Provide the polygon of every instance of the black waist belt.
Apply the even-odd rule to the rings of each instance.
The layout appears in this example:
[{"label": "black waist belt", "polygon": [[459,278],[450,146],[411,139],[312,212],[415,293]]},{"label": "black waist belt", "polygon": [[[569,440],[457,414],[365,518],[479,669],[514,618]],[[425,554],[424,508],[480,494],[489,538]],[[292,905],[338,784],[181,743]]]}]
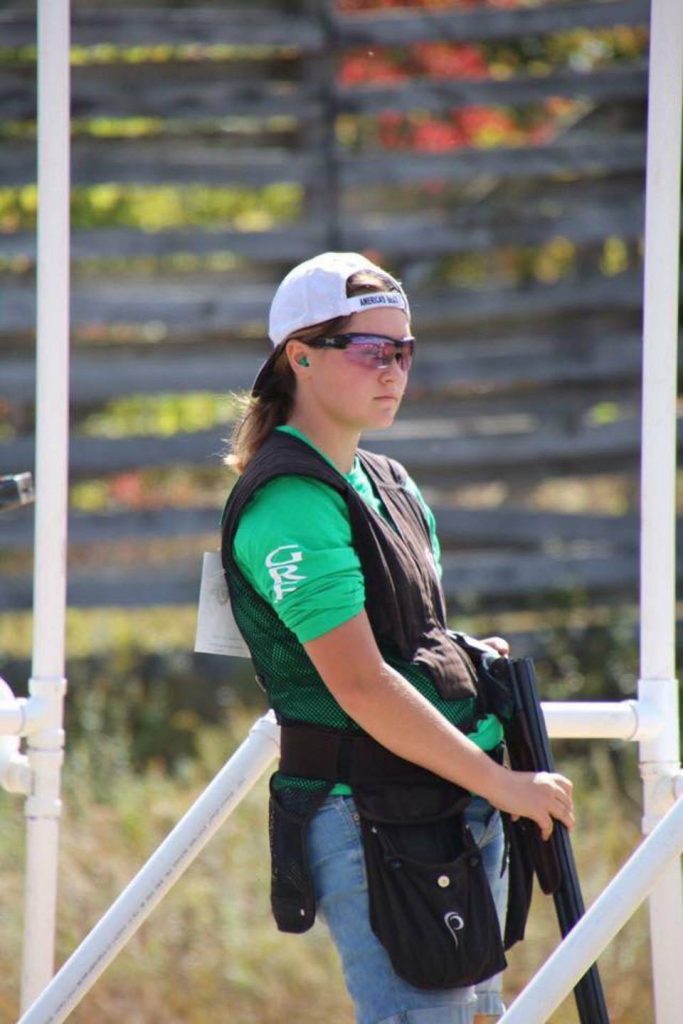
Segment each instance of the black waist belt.
[{"label": "black waist belt", "polygon": [[[393,753],[367,734],[351,734],[307,723],[281,722],[280,771],[286,775],[351,784],[411,777],[425,780],[438,778],[433,773]],[[503,760],[503,744],[486,753],[500,764]]]},{"label": "black waist belt", "polygon": [[280,771],[287,775],[351,784],[419,775],[435,778],[433,774],[417,765],[394,754],[367,734],[350,734],[306,723],[281,723],[280,758]]}]

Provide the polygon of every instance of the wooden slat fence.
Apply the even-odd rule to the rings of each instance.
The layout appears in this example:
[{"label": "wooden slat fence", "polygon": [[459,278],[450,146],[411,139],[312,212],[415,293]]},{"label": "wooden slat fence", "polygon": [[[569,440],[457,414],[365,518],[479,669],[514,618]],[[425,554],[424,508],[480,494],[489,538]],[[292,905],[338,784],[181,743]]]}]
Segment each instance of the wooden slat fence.
[{"label": "wooden slat fence", "polygon": [[[272,288],[289,266],[325,248],[367,250],[399,274],[410,291],[420,348],[401,420],[390,437],[371,437],[367,443],[404,461],[436,507],[444,544],[445,582],[452,608],[510,607],[575,590],[593,601],[634,601],[637,578],[637,523],[631,507],[638,462],[644,139],[647,74],[645,48],[589,66],[554,61],[541,68],[528,61],[507,77],[419,75],[353,83],[343,76],[348,61],[433,44],[517,47],[579,29],[645,28],[650,6],[645,0],[555,3],[504,11],[483,5],[470,11],[378,10],[349,16],[326,3],[203,4],[99,9],[78,1],[73,14],[74,203],[93,195],[110,210],[75,224],[73,238],[72,474],[76,483],[139,471],[213,470],[219,494],[225,424],[171,436],[97,437],[84,433],[88,415],[122,396],[234,391],[247,388],[265,351],[264,326]],[[200,552],[215,534],[219,507],[156,507],[151,493],[149,510],[126,507],[72,515],[73,568],[69,596],[73,605],[194,603]],[[0,236],[0,413],[7,421],[0,446],[0,473],[32,467],[31,410],[34,390],[35,236],[21,220]],[[0,149],[0,194],[24,196],[35,179],[35,67],[28,49],[36,42],[32,7],[17,3],[0,12],[0,114],[6,129]],[[385,117],[414,125],[467,109],[521,110],[519,124],[557,102],[566,104],[554,131],[505,144],[499,139],[445,149],[393,148],[381,136]],[[167,217],[162,224],[118,215],[116,202],[162,188],[179,198],[233,188],[252,202],[245,213]],[[1,517],[0,546],[8,567],[0,583],[0,610],[30,606],[30,518],[22,511]],[[598,510],[546,512],[531,500],[546,482],[570,478],[589,495],[594,477],[613,479],[622,515]],[[171,543],[165,564],[145,563],[144,544]],[[139,545],[142,555],[131,570],[116,555],[127,544]],[[285,198],[279,215],[267,207],[274,188]]]}]

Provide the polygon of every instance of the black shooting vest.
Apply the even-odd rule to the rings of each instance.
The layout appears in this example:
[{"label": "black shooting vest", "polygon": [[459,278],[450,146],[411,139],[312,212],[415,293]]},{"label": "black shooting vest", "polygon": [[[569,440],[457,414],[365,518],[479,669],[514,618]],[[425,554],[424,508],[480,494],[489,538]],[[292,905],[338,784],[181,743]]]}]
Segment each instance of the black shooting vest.
[{"label": "black shooting vest", "polygon": [[[399,974],[412,983],[432,988],[469,984],[504,967],[495,911],[478,852],[464,829],[462,810],[470,795],[454,784],[392,753],[359,728],[337,704],[297,639],[242,575],[233,558],[233,542],[241,514],[257,489],[279,475],[307,476],[327,484],[343,496],[348,509],[353,545],[360,559],[366,587],[366,611],[382,657],[463,732],[472,731],[479,711],[474,663],[447,629],[443,596],[432,554],[429,528],[419,501],[407,490],[405,470],[392,460],[362,450],[357,455],[391,519],[391,524],[372,509],[339,472],[306,442],[276,430],[249,464],[228,498],[223,519],[222,559],[236,621],[250,649],[256,672],[282,725],[280,769],[271,779],[269,830],[271,857],[271,906],[279,929],[300,933],[311,927],[316,913],[315,887],[308,859],[306,833],[310,820],[336,782],[350,785],[360,815],[370,891],[370,920]],[[387,888],[386,864],[393,878],[406,876],[378,845],[387,829],[414,837],[420,857],[428,862],[425,885],[431,900],[416,891],[395,893]],[[446,957],[439,946],[451,898],[451,877],[454,897],[473,904],[471,935],[484,937],[485,963],[478,954],[464,974],[453,960],[453,935],[446,934]],[[387,944],[385,934],[408,937],[410,972],[402,970],[403,951]],[[397,906],[410,913],[409,927],[400,927],[393,916]],[[449,975],[441,977],[443,964],[448,964]],[[421,955],[415,956],[414,936]]]},{"label": "black shooting vest", "polygon": [[[406,677],[416,685],[413,675],[427,675],[440,699],[462,705],[462,718],[451,714],[447,717],[466,733],[473,728],[476,715],[476,674],[472,661],[447,631],[443,594],[433,559],[428,525],[418,499],[405,488],[405,471],[393,460],[359,449],[359,458],[394,526],[378,515],[332,465],[307,443],[287,433],[274,431],[237,481],[225,507],[222,529],[222,558],[235,619],[249,647],[259,681],[263,685],[279,718],[358,730],[356,725],[342,712],[339,722],[308,713],[307,703],[315,703],[315,686],[330,697],[300,642],[244,578],[233,559],[233,541],[242,511],[256,490],[270,480],[281,475],[307,476],[330,485],[344,497],[348,510],[354,547],[358,554],[365,580],[366,610],[375,639],[385,660],[395,667],[406,666]],[[298,703],[297,692],[303,697],[308,686],[311,698]],[[300,513],[305,521],[305,506]]]}]

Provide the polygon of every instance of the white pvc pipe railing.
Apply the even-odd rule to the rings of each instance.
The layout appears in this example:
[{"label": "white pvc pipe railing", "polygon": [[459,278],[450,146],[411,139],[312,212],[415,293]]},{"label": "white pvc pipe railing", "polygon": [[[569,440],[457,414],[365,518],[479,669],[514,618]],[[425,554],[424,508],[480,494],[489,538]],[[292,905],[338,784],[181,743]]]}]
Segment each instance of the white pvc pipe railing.
[{"label": "white pvc pipe railing", "polygon": [[254,723],[248,737],[76,950],[35,1002],[21,1017],[19,1024],[58,1024],[65,1019],[116,955],[279,753],[279,729],[271,712]]},{"label": "white pvc pipe railing", "polygon": [[[574,927],[500,1020],[500,1024],[542,1024],[550,1019],[551,1015],[630,917],[672,863],[678,864],[683,846],[683,800],[679,800],[625,864],[584,916]],[[677,1021],[681,1020],[681,1007],[672,1007]],[[674,952],[680,963],[681,950],[677,948]]]},{"label": "white pvc pipe railing", "polygon": [[37,699],[45,713],[40,728],[29,736],[27,751],[32,787],[25,806],[26,836],[25,909],[21,1003],[26,1007],[48,982],[53,973],[63,732],[62,727],[64,680],[68,456],[69,256],[69,162],[70,144],[69,80],[69,0],[38,0],[38,183],[37,278],[36,484],[32,678],[29,682],[29,696]]},{"label": "white pvc pipe railing", "polygon": [[[30,770],[25,756],[19,752],[21,730],[24,719],[21,708],[17,708],[19,701],[13,697],[12,691],[4,679],[0,678],[0,723],[5,712],[5,725],[13,724],[14,728],[0,731],[0,785],[9,792],[27,795],[30,785]],[[10,715],[13,710],[18,712],[16,720]]]},{"label": "white pvc pipe railing", "polygon": [[20,736],[24,734],[26,723],[25,700],[20,703],[21,698],[8,697],[0,701],[0,735],[13,736]]},{"label": "white pvc pipe railing", "polygon": [[[680,0],[652,0],[650,42],[646,187],[641,495],[640,668],[638,700],[659,707],[663,727],[655,736],[642,741],[639,754],[644,800],[643,832],[648,833],[671,804],[680,761],[678,687],[675,677],[675,535],[677,419],[677,360],[681,162],[681,125],[683,110],[683,5]],[[678,859],[663,870],[651,895],[649,906],[656,1024],[679,1024],[683,1010],[683,973],[680,954],[683,949],[683,890]]]},{"label": "white pvc pipe railing", "polygon": [[627,700],[620,702],[542,702],[542,707],[548,733],[551,738],[606,738],[630,741],[651,735],[662,727],[655,709],[633,700]]},{"label": "white pvc pipe railing", "polygon": [[[542,702],[542,707],[549,736],[555,738],[642,740],[653,737],[662,726],[662,716],[655,705],[631,699],[619,702]],[[0,735],[29,736],[37,731],[49,716],[49,709],[45,707],[44,702],[35,697],[29,699],[12,697],[8,687],[6,699],[0,699]]]}]

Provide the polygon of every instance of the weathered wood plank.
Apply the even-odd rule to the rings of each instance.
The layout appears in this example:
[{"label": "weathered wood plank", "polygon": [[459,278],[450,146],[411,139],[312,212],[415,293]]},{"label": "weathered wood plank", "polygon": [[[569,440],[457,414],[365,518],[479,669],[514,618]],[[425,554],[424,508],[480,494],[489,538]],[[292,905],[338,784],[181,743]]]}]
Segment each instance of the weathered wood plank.
[{"label": "weathered wood plank", "polygon": [[649,8],[648,0],[612,0],[612,2],[591,3],[581,2],[557,4],[544,4],[538,7],[510,10],[488,8],[472,11],[423,11],[395,10],[336,17],[334,21],[335,31],[343,45],[403,46],[407,39],[438,42],[514,38],[524,35],[537,34],[541,35],[578,28],[597,28],[620,24],[627,25],[648,24]]},{"label": "weathered wood plank", "polygon": [[560,546],[571,545],[579,541],[590,541],[606,550],[617,548],[635,550],[639,542],[639,519],[629,514],[624,516],[542,512],[504,506],[493,509],[457,509],[436,505],[433,509],[437,522],[438,534],[444,550],[484,546],[508,549],[518,548],[543,549],[550,544]]},{"label": "weathered wood plank", "polygon": [[[222,138],[204,139],[191,135],[186,138],[126,139],[97,139],[75,138],[72,147],[72,181],[75,186],[107,182],[126,184],[195,184],[221,185],[240,184],[255,188],[278,182],[312,183],[319,172],[319,159],[313,151],[297,151],[275,148],[240,148]],[[34,143],[16,139],[12,145],[4,147],[0,161],[0,186],[15,186],[34,182],[36,175],[36,156]]]},{"label": "weathered wood plank", "polygon": [[[168,276],[159,281],[150,280],[139,284],[127,280],[91,283],[86,286],[76,285],[72,291],[72,325],[119,323],[132,324],[157,323],[162,333],[200,335],[204,329],[210,332],[224,332],[239,325],[253,324],[264,328],[274,285],[242,284],[231,288],[229,282],[217,280],[209,285],[193,280],[177,281]],[[30,328],[35,318],[35,290],[29,287],[5,288],[2,295],[3,316],[0,331],[5,332]]]},{"label": "weathered wood plank", "polygon": [[[324,225],[305,220],[272,230],[254,232],[217,229],[178,228],[151,232],[126,228],[111,228],[74,231],[71,238],[71,255],[74,262],[111,258],[164,257],[176,253],[186,253],[199,256],[217,252],[231,252],[247,258],[268,263],[278,262],[287,263],[302,260],[324,247],[325,235]],[[18,232],[0,236],[0,252],[7,258],[22,258],[34,265],[37,255],[36,232]],[[626,202],[626,217],[629,218],[629,203]]]},{"label": "weathered wood plank", "polygon": [[545,425],[557,425],[571,430],[578,422],[598,422],[602,411],[603,420],[630,417],[639,414],[641,402],[641,375],[634,371],[632,375],[619,379],[586,375],[583,381],[568,382],[559,380],[539,385],[529,383],[518,385],[503,381],[473,386],[451,379],[449,389],[432,390],[409,384],[400,415],[391,432],[409,432],[413,423],[431,423],[435,436],[444,431],[444,423],[454,424],[463,436],[518,432]]},{"label": "weathered wood plank", "polygon": [[380,184],[404,186],[430,180],[449,182],[468,181],[479,175],[492,175],[506,181],[568,173],[581,174],[606,174],[641,170],[644,165],[645,141],[643,135],[624,133],[610,137],[577,130],[545,146],[490,149],[457,150],[451,153],[420,154],[379,151],[343,156],[340,161],[340,181],[345,188]]},{"label": "weathered wood plank", "polygon": [[[69,607],[82,607],[115,606],[127,608],[160,605],[196,604],[199,592],[200,567],[198,562],[196,575],[184,567],[157,567],[148,574],[140,572],[127,573],[101,567],[96,576],[75,572],[70,572],[67,588],[67,603]],[[32,581],[26,578],[5,575],[0,586],[0,611],[30,609],[32,602]]]},{"label": "weathered wood plank", "polygon": [[[251,383],[267,351],[265,342],[261,354],[233,350],[231,346],[221,352],[196,353],[153,351],[125,352],[74,352],[70,369],[70,391],[72,405],[96,403],[131,394],[183,393],[190,391],[229,391],[246,389]],[[35,389],[35,370],[33,362],[11,356],[5,356],[0,377],[0,393],[17,401],[31,400]]]},{"label": "weathered wood plank", "polygon": [[494,342],[489,343],[463,341],[449,350],[435,343],[421,347],[411,370],[411,385],[415,390],[433,394],[461,394],[468,389],[479,391],[487,389],[500,393],[575,384],[608,383],[621,379],[637,380],[640,374],[642,355],[640,338],[633,334],[618,334],[585,341],[579,336],[573,347],[553,343],[552,338]]},{"label": "weathered wood plank", "polygon": [[[476,602],[484,606],[493,601],[497,603],[533,596],[575,590],[594,596],[615,593],[633,601],[637,588],[638,564],[636,553],[617,556],[551,557],[534,553],[495,553],[487,556],[459,553],[444,558],[444,586],[451,615]],[[70,607],[112,605],[131,608],[154,605],[197,604],[200,570],[199,559],[195,570],[182,565],[167,567],[155,566],[153,571],[135,570],[127,571],[102,565],[94,575],[75,570],[68,575],[67,600]],[[30,607],[32,588],[30,579],[5,575],[0,590],[0,612]]]},{"label": "weathered wood plank", "polygon": [[[162,337],[219,337],[242,328],[265,332],[267,313],[275,285],[240,285],[232,288],[226,279],[212,282],[164,279],[160,281],[135,284],[125,279],[118,282],[90,282],[87,287],[76,284],[72,293],[72,320],[74,329],[120,323],[139,327],[141,341],[145,338],[144,325],[151,323]],[[480,322],[485,323],[522,317],[611,310],[638,310],[641,304],[642,282],[640,274],[626,273],[616,277],[566,281],[553,285],[513,289],[457,290],[435,293],[422,292],[412,303],[416,328],[423,330],[448,323],[454,329]],[[10,284],[5,287],[1,296],[3,316],[0,325],[0,337],[32,331],[35,321],[35,292],[29,285]],[[410,281],[404,273],[404,278],[410,291]]]},{"label": "weathered wood plank", "polygon": [[[579,27],[595,28],[619,24],[647,24],[649,11],[648,0],[614,0],[601,3],[574,2],[520,10],[438,11],[394,11],[334,17],[334,31],[342,45],[402,46],[408,38],[417,41],[459,41],[508,38],[531,34],[545,34]],[[197,6],[191,9],[171,9],[119,8],[115,10],[74,10],[72,21],[73,45],[90,46],[102,43],[146,45],[195,43],[247,46],[289,47],[307,52],[319,52],[324,42],[321,26],[315,19],[264,9],[217,9]],[[6,47],[20,47],[35,44],[35,18],[29,13],[2,11],[0,15],[0,37]]]},{"label": "weathered wood plank", "polygon": [[[457,509],[433,505],[442,551],[485,546],[508,549],[542,549],[550,543],[556,547],[587,540],[606,550],[621,549],[633,550],[638,546],[639,524],[636,516],[618,516],[538,512],[525,509],[503,507],[494,509]],[[135,540],[189,536],[219,535],[219,509],[203,509],[164,508],[139,511],[100,513],[71,512],[69,519],[69,541],[72,546]],[[0,551],[27,549],[33,544],[33,518],[23,510],[4,514]],[[226,494],[229,479],[226,472]]]},{"label": "weathered wood plank", "polygon": [[[238,148],[222,139],[204,139],[189,135],[187,140],[162,137],[154,139],[74,139],[72,182],[78,186],[112,181],[123,184],[199,184],[216,185],[241,184],[256,187],[277,182],[312,184],[321,173],[319,157],[312,151],[265,148]],[[578,131],[545,146],[458,150],[447,154],[365,151],[362,156],[340,154],[339,169],[341,187],[410,185],[428,180],[465,181],[486,173],[507,181],[566,173],[599,174],[641,170],[644,165],[645,141],[643,135],[622,133],[613,137]],[[0,186],[15,186],[35,182],[36,168],[35,144],[18,139],[3,151],[0,167]]]},{"label": "weathered wood plank", "polygon": [[445,113],[458,106],[473,105],[521,105],[539,102],[544,99],[557,96],[589,99],[600,102],[611,100],[631,100],[645,97],[647,92],[647,65],[642,62],[589,72],[558,70],[543,76],[516,76],[503,80],[438,80],[420,79],[392,87],[382,86],[350,86],[337,88],[336,96],[340,112],[351,115],[375,115],[383,111],[402,112],[422,110],[432,113]]},{"label": "weathered wood plank", "polygon": [[[220,509],[206,509],[161,508],[139,511],[87,513],[71,511],[69,515],[68,530],[70,546],[108,543],[129,539],[137,540],[213,534],[219,536]],[[33,522],[31,516],[25,514],[26,510],[4,512],[2,534],[0,538],[0,552],[30,547],[33,543]],[[226,469],[226,496],[231,479]]]},{"label": "weathered wood plank", "polygon": [[[70,469],[74,478],[85,476],[99,476],[147,466],[169,466],[175,463],[186,463],[204,467],[219,466],[221,462],[221,454],[225,446],[223,439],[228,431],[224,429],[176,435],[172,438],[148,437],[127,438],[122,440],[72,436],[70,440]],[[21,472],[14,466],[21,466],[24,470],[34,464],[34,446],[33,439],[24,437],[5,443],[3,470],[8,473]]]},{"label": "weathered wood plank", "polygon": [[591,427],[582,426],[575,430],[543,429],[515,435],[486,437],[454,437],[384,438],[374,437],[368,446],[401,462],[420,480],[440,481],[452,476],[458,479],[490,479],[500,473],[504,478],[521,477],[523,471],[537,477],[560,475],[580,469],[583,476],[604,469],[605,464],[613,466],[615,471],[627,465],[634,466],[640,445],[640,426],[637,418],[601,426]]},{"label": "weathered wood plank", "polygon": [[[561,316],[566,313],[601,312],[608,310],[639,310],[642,303],[642,280],[640,274],[626,273],[617,277],[609,278],[588,277],[584,280],[570,280],[547,286],[531,286],[527,289],[484,289],[476,292],[462,289],[430,294],[425,290],[411,305],[415,320],[422,328],[451,322],[453,327],[478,321],[492,323],[499,320],[547,315]],[[410,292],[410,283],[407,273],[403,278]]]},{"label": "weathered wood plank", "polygon": [[[83,88],[73,94],[71,107],[73,119],[142,117],[174,120],[248,118],[265,122],[276,117],[285,117],[305,125],[321,116],[321,105],[315,97],[305,96],[299,89],[268,86],[250,88],[223,85],[219,82],[194,87],[184,81],[184,72],[181,68],[176,71],[175,85],[171,81],[165,86],[153,89],[144,80],[127,88]],[[6,119],[16,121],[35,121],[37,116],[35,95],[15,93],[6,73],[0,76],[0,103]],[[144,64],[137,74],[146,75],[148,66]]]},{"label": "weathered wood plank", "polygon": [[[457,394],[460,409],[469,394],[476,399],[489,392],[494,403],[506,394],[525,394],[516,401],[523,408],[532,388],[549,394],[552,388],[566,389],[572,385],[613,385],[621,380],[635,386],[640,378],[642,351],[639,335],[617,334],[586,341],[580,337],[572,347],[548,339],[502,339],[488,343],[460,341],[457,346],[436,342],[420,344],[411,374],[408,395],[428,395],[431,406],[438,397]],[[70,380],[72,405],[99,403],[130,393],[142,394],[177,393],[207,390],[233,391],[249,387],[268,348],[265,343],[257,349],[231,344],[207,351],[151,349],[143,347],[132,351],[75,351],[71,359]],[[17,402],[31,401],[35,387],[35,358],[8,355],[3,358],[0,380],[0,394]]]},{"label": "weathered wood plank", "polygon": [[[595,203],[583,199],[579,191],[563,199],[530,198],[527,203],[513,205],[493,201],[485,207],[462,208],[448,215],[395,216],[376,214],[354,219],[345,218],[340,231],[340,247],[353,251],[374,248],[390,259],[418,256],[422,259],[507,245],[539,245],[558,235],[580,245],[602,240],[612,235],[625,239],[637,238],[643,231],[644,205],[642,192],[615,189],[615,194]],[[178,252],[200,255],[216,252],[232,252],[265,262],[302,260],[325,245],[324,224],[301,222],[276,231],[248,232],[184,229],[145,232],[129,229],[106,229],[74,232],[72,239],[72,257],[74,261],[137,256],[163,257]],[[35,233],[23,232],[1,237],[0,252],[10,259],[20,257],[34,264],[36,257]]]},{"label": "weathered wood plank", "polygon": [[[283,115],[305,124],[323,115],[322,101],[312,90],[294,81],[273,81],[266,77],[239,82],[226,79],[231,67],[220,61],[181,62],[77,66],[72,69],[71,112],[74,119],[145,117],[167,119],[224,119],[232,117],[248,117],[262,120]],[[598,101],[644,99],[647,89],[647,70],[644,61],[594,71],[583,72],[561,69],[542,76],[520,75],[504,80],[489,79],[455,80],[417,79],[391,87],[373,86],[336,87],[335,97],[340,113],[371,116],[387,109],[394,111],[428,110],[437,114],[461,105],[520,105],[538,102],[550,96],[583,97]],[[35,68],[24,66],[0,67],[0,108],[4,120],[32,121],[36,119]]]},{"label": "weathered wood plank", "polygon": [[[72,12],[71,45],[87,47],[106,43],[125,47],[138,46],[179,45],[189,43],[278,48],[285,48],[310,54],[319,52],[325,42],[320,24],[313,18],[276,10],[271,7],[230,9],[222,7],[193,6],[181,9],[172,8],[148,9],[137,7],[118,7],[114,9],[77,9]],[[21,47],[34,45],[36,40],[35,16],[24,12],[2,11],[0,15],[0,38],[5,47]]]},{"label": "weathered wood plank", "polygon": [[[194,118],[203,120],[248,117],[262,120],[285,116],[305,124],[322,115],[320,100],[296,81],[272,80],[264,69],[259,77],[253,75],[245,80],[232,80],[231,66],[219,61],[187,62],[170,61],[165,63],[123,63],[104,66],[96,65],[75,66],[72,71],[71,112],[73,119],[146,117],[177,120]],[[0,109],[4,120],[35,121],[37,114],[35,67],[22,65],[0,67]]]},{"label": "weathered wood plank", "polygon": [[521,555],[517,554],[481,556],[458,554],[445,557],[443,580],[450,614],[470,607],[473,601],[486,608],[490,602],[510,601],[517,597],[541,596],[545,593],[576,591],[596,597],[612,593],[621,594],[625,600],[633,600],[637,592],[638,570],[637,555],[573,557],[551,557],[532,553]]},{"label": "weathered wood plank", "polygon": [[[369,439],[366,446],[400,460],[420,481],[493,479],[496,475],[519,477],[523,471],[537,477],[580,471],[583,475],[604,470],[605,466],[616,471],[626,466],[635,467],[640,445],[639,421],[635,418],[605,425],[567,430],[545,428],[517,434],[469,437],[430,436],[429,431],[415,431],[419,435]],[[70,448],[70,466],[74,477],[97,476],[150,466],[163,467],[182,462],[206,467],[219,465],[225,446],[226,428],[179,434],[171,438],[145,437],[114,439],[72,436]],[[21,472],[33,464],[34,447],[32,438],[22,437],[4,444],[3,470],[8,473]]]},{"label": "weathered wood plank", "polygon": [[644,209],[643,196],[635,193],[630,196],[621,195],[598,205],[580,201],[578,196],[565,203],[532,199],[514,208],[499,208],[494,199],[486,211],[462,209],[449,216],[384,217],[371,215],[355,221],[345,220],[341,230],[343,246],[351,250],[375,249],[392,258],[429,257],[490,249],[507,245],[514,246],[539,246],[558,235],[580,246],[601,241],[612,235],[625,239],[635,239],[643,232]]}]

